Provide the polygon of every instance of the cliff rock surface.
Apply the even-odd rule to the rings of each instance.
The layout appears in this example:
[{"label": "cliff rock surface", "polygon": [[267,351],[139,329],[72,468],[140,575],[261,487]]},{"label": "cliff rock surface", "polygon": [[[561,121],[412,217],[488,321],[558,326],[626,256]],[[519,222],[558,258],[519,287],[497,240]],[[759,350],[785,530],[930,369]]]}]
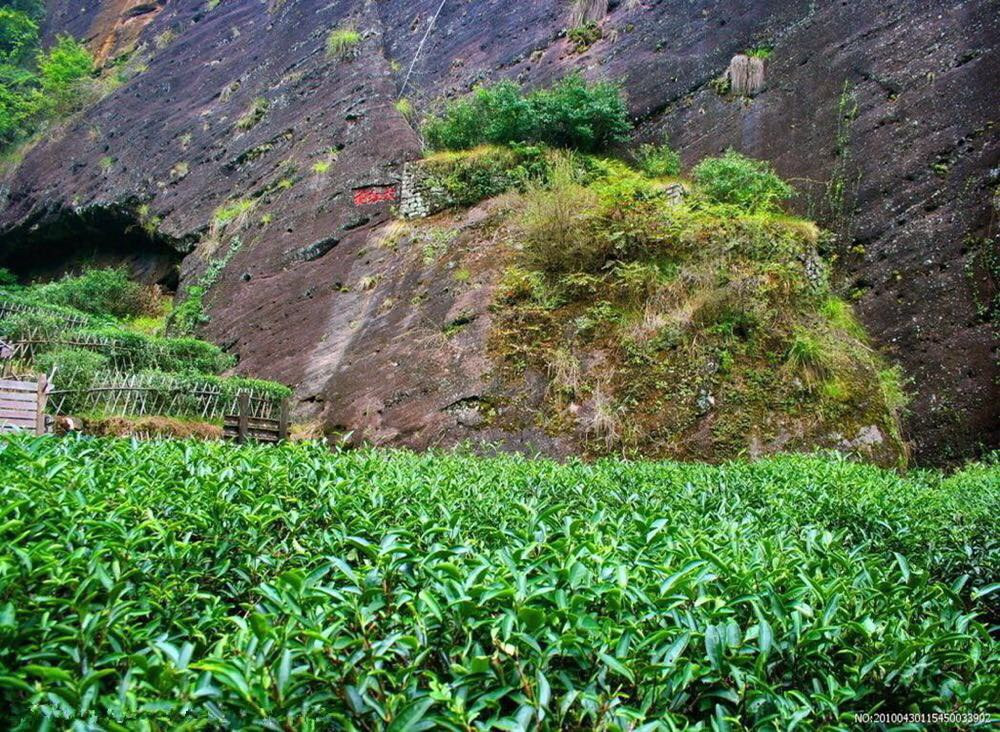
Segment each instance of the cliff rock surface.
[{"label": "cliff rock surface", "polygon": [[[0,204],[0,262],[23,272],[41,271],[84,255],[125,258],[153,278],[167,278],[168,263],[179,262],[182,291],[222,267],[208,293],[205,335],[239,355],[239,371],[295,385],[300,417],[383,441],[423,447],[478,437],[560,454],[569,448],[537,429],[493,433],[483,422],[483,403],[498,379],[486,346],[496,274],[481,210],[450,218],[453,246],[445,257],[404,256],[388,245],[403,163],[421,156],[420,140],[397,100],[407,98],[418,114],[480,82],[510,78],[534,87],[573,72],[622,82],[641,142],[668,136],[688,164],[731,147],[768,160],[802,192],[794,205],[838,235],[828,250],[840,288],[853,296],[862,319],[886,355],[903,366],[915,396],[906,428],[921,461],[951,460],[1000,443],[1000,388],[998,384],[998,140],[1000,15],[993,0],[812,2],[807,0],[711,0],[586,3],[601,36],[585,47],[565,33],[580,3],[435,0],[227,0],[89,1],[50,0],[46,36],[67,32],[85,40],[102,63],[128,58],[142,70],[99,102],[52,130],[5,176]],[[734,55],[765,57],[763,83],[754,75],[752,93],[734,95],[724,81]],[[329,31],[351,27],[361,33],[357,46],[329,54]],[[456,266],[469,273],[460,283],[451,273]]]}]

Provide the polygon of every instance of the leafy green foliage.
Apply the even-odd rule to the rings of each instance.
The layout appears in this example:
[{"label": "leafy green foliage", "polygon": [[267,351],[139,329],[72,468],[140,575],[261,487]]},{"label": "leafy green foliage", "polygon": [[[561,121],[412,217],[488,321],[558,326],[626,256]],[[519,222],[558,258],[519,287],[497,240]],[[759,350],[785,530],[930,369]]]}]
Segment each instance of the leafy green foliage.
[{"label": "leafy green foliage", "polygon": [[[219,394],[222,401],[233,401],[241,390],[251,390],[262,398],[280,400],[290,395],[290,389],[278,383],[254,379],[214,376],[234,366],[236,359],[213,344],[191,337],[162,337],[164,299],[157,288],[145,287],[129,280],[122,269],[85,270],[82,275],[50,283],[5,289],[2,297],[12,308],[0,312],[0,338],[16,343],[29,341],[33,357],[28,366],[49,373],[56,369],[55,387],[62,392],[81,392],[59,395],[60,413],[115,414],[120,405],[115,390],[126,378],[139,377],[142,381],[141,413],[204,418],[206,401],[195,398],[181,398],[177,395],[209,391]],[[202,309],[196,292],[196,307],[180,305],[180,318],[200,316]],[[156,323],[149,333],[138,330],[135,313],[152,313],[139,319],[141,324]],[[88,304],[90,313],[75,309],[73,305]],[[104,398],[92,389],[106,386]],[[208,274],[217,277],[217,263]]]},{"label": "leafy green foliage", "polygon": [[787,358],[789,364],[797,371],[807,376],[807,381],[812,382],[825,374],[830,364],[822,342],[817,336],[807,330],[800,328],[795,331],[789,347]]},{"label": "leafy green foliage", "polygon": [[35,74],[26,66],[37,45],[39,29],[37,23],[30,15],[11,7],[0,8],[0,145],[5,145],[15,140],[27,130],[30,120],[38,113],[42,99]]},{"label": "leafy green foliage", "polygon": [[693,170],[693,177],[710,201],[736,206],[748,211],[761,211],[774,210],[780,202],[792,196],[795,191],[775,174],[768,163],[748,158],[730,149],[721,157],[703,159]]},{"label": "leafy green foliage", "polygon": [[266,98],[258,97],[253,100],[250,106],[244,114],[238,119],[236,124],[237,128],[244,131],[248,131],[258,124],[265,116],[270,107],[270,103]]},{"label": "leafy green foliage", "polygon": [[[72,391],[91,388],[100,372],[107,370],[110,366],[110,359],[103,354],[79,348],[61,347],[39,354],[34,361],[34,366],[37,370],[52,375],[60,390]],[[67,398],[62,409],[68,413],[75,413],[81,401],[75,395]]]},{"label": "leafy green foliage", "polygon": [[35,22],[40,23],[45,15],[45,4],[44,0],[5,0],[5,6],[12,10],[23,13]]},{"label": "leafy green foliage", "polygon": [[235,359],[213,344],[190,337],[168,338],[147,335],[112,326],[68,331],[63,337],[66,342],[91,343],[89,350],[101,353],[111,360],[117,368],[124,370],[154,369],[173,372],[187,371],[205,374],[216,374],[235,365]]},{"label": "leafy green foliage", "polygon": [[745,52],[748,57],[755,58],[766,59],[770,58],[774,50],[772,45],[760,45],[750,49]]},{"label": "leafy green foliage", "polygon": [[[204,307],[204,299],[206,294],[217,281],[223,270],[242,245],[240,237],[234,237],[223,255],[211,260],[195,285],[188,287],[183,298],[173,309],[167,319],[166,330],[169,335],[184,337],[193,336],[201,325],[210,321]],[[240,199],[221,206],[215,212],[215,227],[223,227],[247,217],[257,201],[249,199]]]},{"label": "leafy green foliage", "polygon": [[78,276],[68,276],[58,281],[34,286],[23,293],[25,297],[41,305],[65,306],[87,313],[120,318],[146,314],[155,303],[149,289],[130,279],[127,272],[122,268],[87,269]]},{"label": "leafy green foliage", "polygon": [[45,96],[46,102],[57,114],[66,114],[79,106],[80,93],[76,83],[89,77],[93,71],[94,63],[93,58],[84,46],[70,36],[59,36],[54,46],[46,52],[39,54],[37,61],[42,90]]},{"label": "leafy green foliage", "polygon": [[679,154],[665,143],[659,145],[647,144],[641,145],[636,154],[636,161],[640,169],[648,176],[654,178],[660,177],[675,176],[679,174],[681,169],[681,162]]},{"label": "leafy green foliage", "polygon": [[20,2],[0,9],[0,146],[6,146],[30,135],[41,121],[72,112],[86,100],[79,84],[93,72],[93,59],[87,50],[71,36],[60,36],[52,48],[45,52],[36,52],[38,43],[38,22],[43,14],[34,2]]},{"label": "leafy green foliage", "polygon": [[733,727],[850,729],[854,713],[888,709],[989,712],[997,697],[1000,648],[987,627],[1000,561],[995,519],[1000,503],[997,465],[978,465],[947,478],[935,473],[896,474],[836,459],[793,457],[718,467],[676,463],[567,463],[366,450],[331,454],[318,443],[243,449],[207,443],[10,437],[0,443],[0,567],[0,708],[14,727],[89,725],[116,728],[238,727],[244,729],[670,729],[728,718]]},{"label": "leafy green foliage", "polygon": [[582,53],[603,37],[603,32],[600,26],[594,21],[588,21],[568,31],[567,37],[574,46],[574,50],[578,53]]},{"label": "leafy green foliage", "polygon": [[549,88],[537,90],[525,95],[515,83],[508,81],[478,88],[469,96],[447,104],[440,116],[427,119],[421,129],[429,145],[435,149],[467,149],[482,144],[505,144],[517,142],[539,143],[588,151],[599,150],[625,140],[631,128],[619,87],[608,82],[587,83],[578,75],[570,75]]},{"label": "leafy green foliage", "polygon": [[186,290],[185,297],[174,308],[168,317],[167,326],[168,333],[184,336],[188,336],[196,332],[199,327],[210,321],[204,310],[204,302],[205,288],[199,285],[193,285]]},{"label": "leafy green foliage", "polygon": [[[832,296],[816,247],[820,232],[814,224],[773,211],[714,202],[699,185],[683,184],[689,195],[678,201],[673,182],[651,178],[619,161],[569,153],[553,157],[548,177],[531,185],[512,210],[510,272],[500,280],[489,348],[498,355],[509,384],[520,382],[528,368],[553,375],[567,352],[582,361],[601,353],[572,389],[549,389],[542,410],[545,428],[555,434],[592,435],[591,423],[597,414],[620,416],[622,429],[602,430],[618,439],[588,440],[583,447],[590,456],[613,453],[716,460],[737,456],[749,448],[810,450],[818,446],[854,450],[882,464],[904,464],[907,452],[900,435],[897,394],[882,387],[879,372],[887,366],[846,304]],[[864,433],[876,439],[848,443]],[[521,418],[537,424],[537,413]]]},{"label": "leafy green foliage", "polygon": [[8,7],[1,7],[0,12],[0,64],[18,64],[24,61],[29,53],[34,49],[38,42],[39,30],[37,23],[28,15]]}]

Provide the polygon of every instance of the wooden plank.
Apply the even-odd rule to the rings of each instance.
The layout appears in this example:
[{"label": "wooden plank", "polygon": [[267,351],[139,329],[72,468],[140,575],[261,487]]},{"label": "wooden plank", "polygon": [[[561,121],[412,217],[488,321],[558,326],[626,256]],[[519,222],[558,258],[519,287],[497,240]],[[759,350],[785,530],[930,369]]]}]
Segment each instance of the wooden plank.
[{"label": "wooden plank", "polygon": [[36,417],[35,412],[18,412],[14,413],[8,412],[0,413],[0,421],[5,422],[9,422],[14,421],[19,422],[30,421],[34,424]]},{"label": "wooden plank", "polygon": [[277,431],[268,429],[257,429],[251,428],[247,430],[247,434],[258,436],[277,436]]},{"label": "wooden plank", "polygon": [[37,382],[31,381],[20,381],[4,380],[0,379],[0,390],[23,391],[36,392],[37,388]]},{"label": "wooden plank", "polygon": [[249,411],[250,409],[249,398],[245,391],[238,394],[239,431],[238,438],[239,443],[245,442],[247,436]]},{"label": "wooden plank", "polygon": [[288,436],[289,420],[289,414],[288,399],[286,398],[281,401],[278,424],[278,434],[279,440],[286,440]]},{"label": "wooden plank", "polygon": [[[275,443],[280,441],[276,432],[270,431],[248,430],[245,435],[245,441],[264,442]],[[239,430],[235,428],[229,428],[223,430],[223,438],[230,439],[238,440],[240,436]]]},{"label": "wooden plank", "polygon": [[[248,416],[247,419],[249,425],[259,428],[276,429],[280,427],[280,421],[276,419],[262,418],[258,417]],[[240,417],[235,415],[224,415],[224,424],[230,424],[238,427]]]},{"label": "wooden plank", "polygon": [[9,399],[5,394],[0,394],[0,409],[17,410],[24,410],[35,411],[37,408],[37,402],[35,398],[28,400],[19,400]]},{"label": "wooden plank", "polygon": [[36,435],[42,435],[46,434],[47,428],[45,418],[44,409],[47,396],[47,379],[44,373],[38,378],[37,389],[37,397],[38,407],[36,413]]},{"label": "wooden plank", "polygon": [[0,389],[0,399],[11,399],[20,400],[29,399],[33,402],[37,397],[34,386],[32,386],[30,390],[26,391],[7,389]]},{"label": "wooden plank", "polygon": [[[261,435],[278,435],[278,431],[276,429],[264,428],[257,428],[250,425],[245,431],[246,434]],[[240,431],[238,426],[232,425],[225,425],[222,430],[226,433],[239,434]]]},{"label": "wooden plank", "polygon": [[11,426],[22,429],[29,430],[34,430],[35,426],[35,419],[33,415],[27,419],[0,418],[0,424],[7,426]]},{"label": "wooden plank", "polygon": [[269,426],[278,427],[280,423],[280,421],[276,419],[272,419],[268,418],[251,416],[249,418],[250,422]]},{"label": "wooden plank", "polygon": [[12,418],[23,419],[35,419],[36,415],[36,410],[32,409],[0,409],[0,419]]}]

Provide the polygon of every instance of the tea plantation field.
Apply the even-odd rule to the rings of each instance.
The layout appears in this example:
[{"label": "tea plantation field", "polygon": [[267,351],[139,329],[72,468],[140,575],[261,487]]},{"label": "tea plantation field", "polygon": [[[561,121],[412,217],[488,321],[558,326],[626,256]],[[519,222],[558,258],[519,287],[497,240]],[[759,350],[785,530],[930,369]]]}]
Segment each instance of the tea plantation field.
[{"label": "tea plantation field", "polygon": [[0,440],[0,728],[67,729],[471,730],[476,729],[855,729],[855,712],[954,712],[997,716],[1000,705],[1000,465],[973,465],[954,475],[914,472],[904,476],[839,459],[793,456],[720,466],[606,461],[590,464],[370,450],[336,453],[310,443],[258,448],[206,443],[12,437]]}]

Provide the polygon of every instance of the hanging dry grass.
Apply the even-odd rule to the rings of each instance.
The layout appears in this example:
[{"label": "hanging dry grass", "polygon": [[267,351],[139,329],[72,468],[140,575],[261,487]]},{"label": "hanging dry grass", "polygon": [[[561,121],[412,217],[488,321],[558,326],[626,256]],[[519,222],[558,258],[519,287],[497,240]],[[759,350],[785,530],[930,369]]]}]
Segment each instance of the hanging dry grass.
[{"label": "hanging dry grass", "polygon": [[604,18],[608,11],[608,0],[572,0],[572,5],[569,26],[571,28],[576,28],[588,22],[598,22]]},{"label": "hanging dry grass", "polygon": [[762,58],[749,56],[742,54],[738,54],[733,57],[727,70],[726,75],[731,93],[738,96],[752,96],[760,92],[764,85],[764,62]]}]

